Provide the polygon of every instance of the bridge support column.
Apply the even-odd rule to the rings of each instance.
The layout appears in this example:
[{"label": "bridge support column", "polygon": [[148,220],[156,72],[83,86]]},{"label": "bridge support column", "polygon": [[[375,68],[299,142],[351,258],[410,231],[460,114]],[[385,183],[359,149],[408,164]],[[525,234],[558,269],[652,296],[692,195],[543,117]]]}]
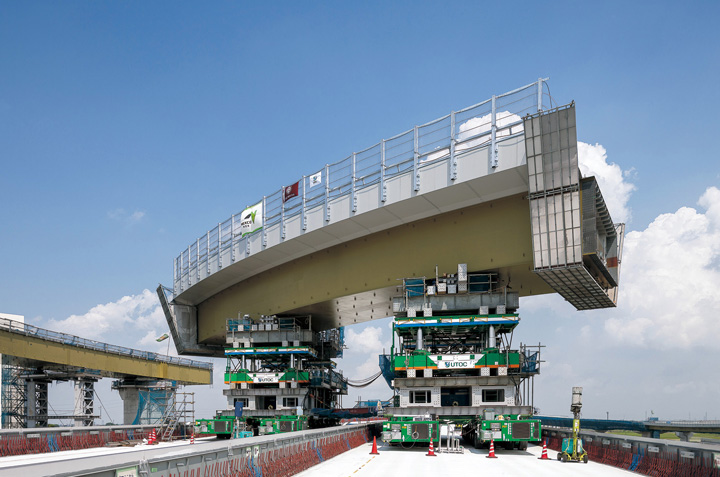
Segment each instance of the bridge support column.
[{"label": "bridge support column", "polygon": [[74,426],[79,427],[92,426],[94,421],[93,410],[94,412],[94,386],[95,380],[87,379],[78,379],[74,381],[75,395],[75,406],[74,413],[75,417]]},{"label": "bridge support column", "polygon": [[138,412],[140,401],[140,394],[141,388],[137,386],[126,386],[118,389],[121,398],[123,402],[123,424],[128,425],[137,424],[134,422]]},{"label": "bridge support column", "polygon": [[152,424],[163,416],[169,401],[173,399],[177,388],[170,382],[138,378],[115,381],[111,388],[118,390],[123,403],[123,425],[137,425]]},{"label": "bridge support column", "polygon": [[655,430],[649,430],[647,431],[642,431],[641,434],[642,437],[649,438],[659,439],[660,433],[659,431]]},{"label": "bridge support column", "polygon": [[681,441],[685,442],[689,442],[690,439],[694,433],[689,431],[676,431],[675,434],[679,437]]},{"label": "bridge support column", "polygon": [[[47,427],[48,423],[47,414],[48,416],[48,382],[31,379],[25,380],[25,394],[27,402],[26,409],[27,409],[26,424],[26,428]],[[37,417],[42,415],[42,419]]]}]

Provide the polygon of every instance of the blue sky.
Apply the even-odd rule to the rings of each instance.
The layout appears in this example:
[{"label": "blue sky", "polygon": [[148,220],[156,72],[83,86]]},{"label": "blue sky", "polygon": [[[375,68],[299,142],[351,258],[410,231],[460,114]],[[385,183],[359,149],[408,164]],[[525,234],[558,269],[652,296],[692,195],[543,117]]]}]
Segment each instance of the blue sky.
[{"label": "blue sky", "polygon": [[[637,232],[635,250],[651,250],[689,222],[707,221],[705,229],[673,238],[679,252],[696,251],[694,258],[667,257],[665,284],[691,281],[671,274],[694,262],[704,284],[720,286],[712,193],[698,205],[708,188],[720,187],[720,164],[715,140],[720,102],[720,40],[717,27],[720,5],[714,2],[515,2],[510,9],[501,2],[273,2],[271,7],[260,2],[0,2],[0,258],[0,311],[25,315],[28,323],[70,331],[68,317],[97,318],[108,326],[96,337],[117,344],[152,349],[151,335],[166,331],[156,312],[140,307],[122,329],[116,305],[124,296],[145,303],[144,290],[171,283],[172,258],[207,229],[299,177],[404,130],[543,77],[550,77],[550,90],[557,103],[577,102],[579,141],[604,146],[607,164],[617,164],[615,179],[632,188],[623,201],[630,212],[627,229]],[[555,296],[521,303],[528,342],[544,341],[557,364],[568,347],[587,353],[586,338],[658,330],[657,310],[646,309],[640,287],[623,289],[626,307],[606,313],[576,313]],[[626,403],[623,384],[638,383],[634,374],[610,375],[600,357],[621,368],[630,360],[651,367],[662,357],[701,362],[719,358],[717,347],[701,340],[674,347],[662,338],[640,337],[620,347],[617,340],[589,340],[597,347],[585,359],[598,391],[595,414],[628,412],[628,417],[642,417],[643,408]],[[692,380],[669,363],[644,385],[634,384],[632,397],[644,401],[663,392],[653,384],[663,380],[670,389],[655,406],[663,413],[712,412],[720,390],[717,386],[700,391],[701,375]],[[549,359],[548,373],[535,382],[545,394],[540,410],[564,412],[573,380]],[[703,334],[704,317],[720,313],[713,290],[697,302],[688,288],[690,313],[697,313],[695,336]],[[390,339],[387,330],[376,324],[356,328],[357,334],[371,328],[379,343]]]}]

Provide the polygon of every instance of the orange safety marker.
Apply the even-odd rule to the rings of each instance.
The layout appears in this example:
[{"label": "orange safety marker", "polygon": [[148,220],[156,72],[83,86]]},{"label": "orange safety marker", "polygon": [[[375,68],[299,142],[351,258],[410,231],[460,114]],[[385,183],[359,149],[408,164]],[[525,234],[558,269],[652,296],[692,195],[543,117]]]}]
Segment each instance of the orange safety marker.
[{"label": "orange safety marker", "polygon": [[544,460],[550,460],[550,457],[547,456],[547,440],[546,438],[543,442],[543,451],[542,455],[537,459]]},{"label": "orange safety marker", "polygon": [[542,454],[540,458],[539,456],[539,460],[550,460],[548,456],[546,443],[547,441],[547,439],[543,441],[543,445]]},{"label": "orange safety marker", "polygon": [[435,452],[434,454],[434,449],[433,442],[431,439],[430,443],[429,450],[426,456],[436,456]]},{"label": "orange safety marker", "polygon": [[494,439],[491,439],[491,441],[489,453],[486,457],[487,458],[497,458],[495,454],[494,445]]},{"label": "orange safety marker", "polygon": [[194,444],[194,432],[191,433],[190,444]]},{"label": "orange safety marker", "polygon": [[377,447],[376,438],[374,435],[373,440],[373,446],[370,455],[379,455],[379,453]]}]

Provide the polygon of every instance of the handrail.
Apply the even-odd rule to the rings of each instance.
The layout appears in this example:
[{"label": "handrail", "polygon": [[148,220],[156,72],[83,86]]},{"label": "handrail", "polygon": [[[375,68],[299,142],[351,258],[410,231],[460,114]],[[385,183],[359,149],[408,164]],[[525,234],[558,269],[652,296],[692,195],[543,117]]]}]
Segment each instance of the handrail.
[{"label": "handrail", "polygon": [[82,338],[77,336],[55,331],[48,330],[20,322],[4,318],[0,318],[0,329],[20,335],[38,338],[80,348],[84,348],[124,356],[128,356],[145,360],[162,362],[175,365],[212,370],[214,364],[206,362],[193,360],[154,353],[110,344]]},{"label": "handrail", "polygon": [[[322,207],[328,208],[330,202],[349,194],[353,201],[358,191],[396,176],[417,171],[449,157],[455,161],[462,155],[488,145],[493,149],[493,168],[497,166],[496,144],[522,134],[522,116],[543,110],[543,98],[550,95],[543,90],[548,78],[541,78],[535,82],[417,126],[361,150],[333,163],[328,163],[313,174],[305,175],[297,182],[296,196],[283,200],[284,186],[254,203],[262,203],[262,229],[255,232],[264,234],[268,227],[282,223],[286,219],[302,213],[303,222],[309,211]],[[190,286],[200,279],[199,267],[240,241],[250,236],[243,237],[239,212],[225,220],[189,245],[174,261],[173,279],[176,293],[180,293],[186,288],[181,284],[184,277],[192,278]],[[330,219],[328,214],[321,225],[325,226]],[[312,182],[319,174],[321,182]],[[194,276],[190,277],[190,270],[195,270]],[[420,186],[415,182],[415,191]]]}]

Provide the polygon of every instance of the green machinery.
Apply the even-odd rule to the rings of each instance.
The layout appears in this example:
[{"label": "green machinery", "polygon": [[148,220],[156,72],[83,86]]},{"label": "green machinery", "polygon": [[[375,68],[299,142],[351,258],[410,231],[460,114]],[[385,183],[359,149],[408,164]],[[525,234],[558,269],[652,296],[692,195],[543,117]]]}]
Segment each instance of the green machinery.
[{"label": "green machinery", "polygon": [[528,442],[535,442],[539,440],[541,430],[540,421],[529,416],[517,415],[494,415],[493,410],[486,410],[483,415],[470,418],[460,417],[447,417],[435,420],[412,416],[386,416],[388,420],[383,425],[382,440],[392,445],[399,444],[405,446],[421,443],[427,444],[432,440],[439,448],[440,438],[440,431],[443,427],[448,430],[446,434],[452,437],[459,428],[462,435],[472,429],[472,434],[465,436],[471,439],[476,447],[487,446],[493,441],[507,449],[527,450]]},{"label": "green machinery", "polygon": [[513,331],[519,323],[519,295],[502,283],[507,281],[496,272],[468,273],[466,264],[459,264],[457,274],[429,277],[416,277],[403,280],[403,295],[393,298],[393,342],[389,355],[380,355],[380,367],[387,382],[395,392],[395,408],[383,431],[383,439],[390,443],[430,442],[427,433],[412,432],[413,423],[433,424],[433,429],[462,429],[461,435],[476,447],[489,446],[491,441],[507,448],[525,449],[528,442],[540,441],[541,429],[540,421],[532,418],[533,377],[539,372],[541,346],[512,345]]},{"label": "green machinery", "polygon": [[198,435],[215,435],[220,439],[241,438],[253,436],[253,430],[247,430],[246,421],[230,416],[217,415],[214,419],[199,419],[194,422],[194,433]]},{"label": "green machinery", "polygon": [[573,433],[571,438],[564,438],[562,442],[562,452],[558,453],[557,458],[563,462],[574,461],[587,463],[589,459],[588,455],[583,446],[582,440],[579,436],[580,424],[579,418],[582,405],[582,387],[573,387],[572,392],[571,411],[574,415],[573,426]]},{"label": "green machinery", "polygon": [[262,316],[258,323],[245,314],[227,321],[225,354],[228,360],[224,380],[230,387],[223,391],[229,401],[227,409],[219,411],[213,419],[196,420],[196,434],[214,434],[220,438],[241,437],[248,433],[252,435],[266,435],[329,426],[338,420],[308,415],[312,409],[335,409],[340,395],[347,394],[347,380],[335,369],[336,365],[333,359],[341,357],[344,346],[344,328],[317,331],[313,329],[311,316]]},{"label": "green machinery", "polygon": [[309,424],[308,417],[304,415],[297,415],[293,416],[287,416],[265,417],[257,419],[258,421],[258,435],[266,435],[305,430],[309,428]]},{"label": "green machinery", "polygon": [[219,413],[213,419],[199,419],[195,421],[195,434],[200,435],[216,435],[219,439],[223,439],[249,437],[255,435],[255,428],[257,431],[257,435],[266,435],[297,431],[310,428],[310,423],[308,417],[304,415],[286,415],[260,418],[252,417],[237,418]]},{"label": "green machinery", "polygon": [[344,342],[344,328],[314,331],[311,316],[261,316],[259,324],[245,315],[235,320],[228,320],[226,331],[226,349],[227,365],[224,382],[230,386],[224,392],[228,400],[228,409],[233,409],[238,402],[243,404],[245,417],[272,418],[278,416],[292,416],[308,412],[314,408],[330,409],[335,407],[340,396],[347,393],[347,380],[335,369],[336,365],[333,359],[342,357]]},{"label": "green machinery", "polygon": [[506,415],[494,415],[494,411],[489,409],[484,411],[484,417],[473,423],[472,427],[475,427],[474,438],[474,445],[487,446],[492,440],[508,449],[513,448],[521,450],[526,450],[529,442],[535,442],[540,440],[541,432],[541,424],[539,420],[533,418],[529,415],[508,414]]},{"label": "green machinery", "polygon": [[440,425],[439,421],[433,420],[427,420],[421,417],[403,416],[386,416],[388,420],[383,424],[382,439],[386,442],[392,445],[400,445],[420,443],[440,442]]}]

